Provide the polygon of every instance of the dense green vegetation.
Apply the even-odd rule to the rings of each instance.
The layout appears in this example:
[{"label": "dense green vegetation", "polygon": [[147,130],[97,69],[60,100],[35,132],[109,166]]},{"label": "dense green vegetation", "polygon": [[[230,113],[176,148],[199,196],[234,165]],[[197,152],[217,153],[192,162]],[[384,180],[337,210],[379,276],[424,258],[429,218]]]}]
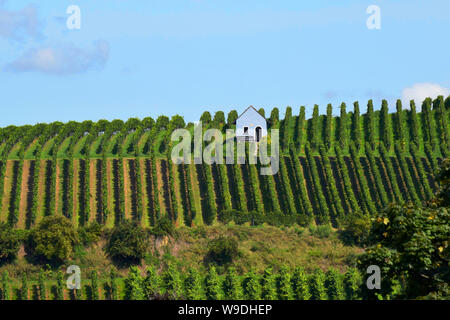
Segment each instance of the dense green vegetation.
[{"label": "dense green vegetation", "polygon": [[[261,164],[171,164],[170,153],[173,143],[170,139],[171,132],[179,127],[193,131],[193,123],[186,124],[181,116],[111,121],[56,123],[0,128],[0,267],[12,272],[17,262],[26,259],[26,269],[34,271],[16,275],[3,272],[0,294],[3,299],[111,299],[115,298],[142,299],[186,298],[191,299],[329,299],[446,297],[448,277],[448,163],[448,113],[450,97],[424,100],[419,113],[413,101],[406,110],[398,100],[394,113],[390,113],[387,103],[384,99],[378,111],[369,100],[366,113],[361,113],[359,103],[355,102],[351,111],[343,102],[337,112],[328,104],[325,115],[319,115],[319,106],[314,106],[311,119],[306,119],[304,106],[297,117],[288,106],[283,119],[276,107],[270,113],[269,128],[280,129],[280,169],[274,176],[260,176]],[[86,265],[86,256],[94,247],[96,262],[115,264],[106,273],[90,268],[81,291],[69,292],[64,289],[62,273],[54,268],[72,261]],[[390,279],[376,295],[361,288],[366,264],[379,264]],[[238,112],[230,112],[227,119],[220,110],[212,116],[208,111],[202,114],[203,129],[216,128],[222,132],[233,127]],[[327,240],[335,241],[327,254],[311,245],[305,253],[300,252],[301,243]],[[342,244],[347,261],[328,263],[337,247]],[[359,260],[360,271],[355,270],[358,247],[370,246]],[[278,232],[273,248],[265,244],[274,230]],[[169,242],[177,243],[177,258],[168,251]],[[296,244],[284,249],[285,236]],[[192,249],[179,252],[184,245]]]},{"label": "dense green vegetation", "polygon": [[[172,166],[170,160],[171,141],[170,134],[176,128],[186,128],[192,131],[193,125],[185,123],[181,116],[153,118],[105,121],[40,124],[20,127],[11,126],[0,129],[0,194],[2,201],[0,221],[22,229],[29,229],[47,215],[62,214],[79,226],[88,224],[94,220],[110,228],[126,219],[132,219],[143,226],[154,225],[158,218],[167,215],[176,225],[215,224],[224,211],[236,210],[244,215],[248,212],[255,211],[264,216],[263,221],[273,221],[273,217],[287,216],[277,221],[302,221],[307,224],[313,219],[317,224],[330,223],[336,228],[347,214],[355,212],[372,215],[391,202],[401,203],[411,201],[418,206],[429,200],[436,189],[434,176],[441,160],[448,154],[448,109],[443,96],[433,101],[426,99],[417,113],[413,100],[408,110],[403,109],[401,102],[397,101],[395,113],[389,113],[387,102],[383,100],[380,110],[375,110],[372,100],[367,103],[367,113],[361,114],[359,103],[355,102],[351,112],[344,103],[340,106],[339,116],[333,116],[333,107],[330,103],[322,117],[316,104],[312,111],[312,118],[305,119],[305,108],[301,107],[297,117],[289,106],[282,120],[277,107],[270,112],[269,127],[280,129],[281,158],[279,171],[275,176],[263,177],[258,174],[261,165],[206,165]],[[206,111],[202,116],[204,130],[216,127],[224,133],[226,129],[233,128],[237,112],[230,112],[227,120],[220,110],[213,115]]]}]

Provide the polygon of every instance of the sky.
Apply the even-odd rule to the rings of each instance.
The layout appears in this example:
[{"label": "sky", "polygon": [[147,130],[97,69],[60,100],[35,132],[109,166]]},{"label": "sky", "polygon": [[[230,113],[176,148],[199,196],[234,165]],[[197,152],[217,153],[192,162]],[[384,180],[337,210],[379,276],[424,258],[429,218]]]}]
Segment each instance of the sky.
[{"label": "sky", "polygon": [[[350,111],[352,102],[359,100],[363,113],[368,99],[374,99],[376,110],[384,99],[388,100],[391,110],[395,110],[395,99],[402,99],[406,108],[410,99],[422,100],[426,96],[450,95],[450,1],[442,0],[354,0],[323,0],[309,1],[287,0],[270,1],[264,0],[94,0],[0,0],[0,126],[31,124],[56,121],[142,118],[180,114],[187,121],[197,121],[203,111],[242,111],[250,105],[269,111],[278,106],[282,117],[286,106],[291,106],[295,115],[303,104],[309,116],[315,103],[323,114],[328,103],[333,104],[335,114],[339,114],[339,105],[345,101]],[[66,13],[73,4],[80,9],[80,29],[68,29],[67,22],[73,12]],[[369,29],[367,25],[374,13],[366,9],[375,4],[380,10],[380,29]]]}]

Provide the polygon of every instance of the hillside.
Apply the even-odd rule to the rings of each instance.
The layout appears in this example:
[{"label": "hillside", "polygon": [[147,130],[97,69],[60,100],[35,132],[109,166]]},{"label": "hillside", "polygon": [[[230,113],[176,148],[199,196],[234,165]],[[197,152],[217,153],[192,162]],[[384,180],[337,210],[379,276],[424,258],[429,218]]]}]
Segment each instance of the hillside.
[{"label": "hillside", "polygon": [[[168,215],[177,226],[210,225],[221,219],[221,213],[233,210],[241,212],[260,212],[264,222],[280,222],[306,224],[313,219],[319,224],[329,222],[337,226],[340,217],[356,211],[373,214],[390,202],[410,201],[419,204],[429,200],[436,188],[434,174],[442,158],[448,156],[449,119],[450,97],[433,100],[427,99],[418,113],[414,104],[403,110],[401,104],[397,102],[397,112],[389,114],[386,101],[376,112],[370,100],[366,113],[361,115],[357,102],[350,113],[344,103],[340,109],[340,116],[333,116],[329,105],[326,115],[320,115],[316,105],[311,119],[305,119],[305,107],[300,108],[299,116],[293,116],[291,108],[287,107],[284,119],[278,119],[278,109],[272,110],[269,120],[270,128],[279,128],[282,151],[279,172],[273,176],[260,176],[255,165],[174,165],[167,156],[171,147],[170,134],[176,128],[193,128],[191,123],[186,125],[180,115],[169,119],[161,115],[155,122],[152,118],[92,122],[38,124],[34,126],[8,127],[0,129],[0,196],[1,202],[0,219],[22,229],[29,229],[47,215],[63,214],[79,227],[95,220],[110,228],[123,219],[134,219],[147,228],[163,215]],[[226,121],[223,112],[218,112],[212,117],[207,111],[201,118],[205,127],[215,127],[223,130],[233,127],[237,112],[231,112]]]}]

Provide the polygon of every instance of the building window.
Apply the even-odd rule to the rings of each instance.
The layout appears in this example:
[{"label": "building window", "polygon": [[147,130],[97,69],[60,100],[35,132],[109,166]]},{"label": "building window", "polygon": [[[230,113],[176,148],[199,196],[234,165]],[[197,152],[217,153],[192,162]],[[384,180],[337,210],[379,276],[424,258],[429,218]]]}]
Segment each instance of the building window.
[{"label": "building window", "polygon": [[244,127],[244,134],[248,134],[248,127]]}]

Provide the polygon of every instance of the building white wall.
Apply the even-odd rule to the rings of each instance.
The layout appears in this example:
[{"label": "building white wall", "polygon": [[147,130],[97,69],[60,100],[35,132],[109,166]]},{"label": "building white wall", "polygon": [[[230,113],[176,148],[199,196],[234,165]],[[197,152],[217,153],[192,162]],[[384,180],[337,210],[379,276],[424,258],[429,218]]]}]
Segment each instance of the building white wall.
[{"label": "building white wall", "polygon": [[267,136],[267,122],[265,118],[261,115],[253,108],[248,108],[236,121],[236,137],[244,136],[244,127],[248,126],[248,135],[254,138],[256,137],[255,129],[259,126],[262,130],[261,137]]}]

